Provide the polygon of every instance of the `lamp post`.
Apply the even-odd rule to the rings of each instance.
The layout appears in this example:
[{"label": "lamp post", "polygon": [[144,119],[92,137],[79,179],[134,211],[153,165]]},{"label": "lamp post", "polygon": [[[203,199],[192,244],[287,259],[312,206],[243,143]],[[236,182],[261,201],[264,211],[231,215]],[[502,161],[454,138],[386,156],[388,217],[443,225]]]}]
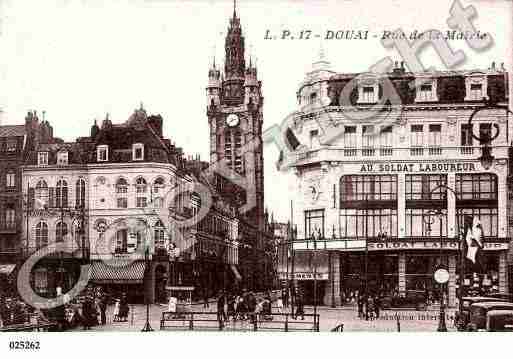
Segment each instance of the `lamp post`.
[{"label": "lamp post", "polygon": [[471,130],[470,132],[473,139],[477,140],[483,146],[481,149],[481,155],[478,159],[485,170],[489,170],[493,164],[495,158],[492,153],[492,149],[489,144],[500,135],[500,128],[498,124],[494,122],[494,128],[496,129],[496,133],[492,135],[493,134],[485,132],[479,136],[475,135],[472,128],[472,122],[475,116],[481,111],[490,109],[494,109],[505,110],[506,115],[511,114],[513,115],[513,113],[508,106],[504,105],[499,105],[491,100],[483,99],[484,105],[475,109],[470,116],[468,122],[468,126]]},{"label": "lamp post", "polygon": [[[144,249],[145,271],[145,275],[144,273],[145,282],[147,281],[149,273],[150,273],[149,262],[149,248],[150,250],[149,236],[146,236],[144,244]],[[150,324],[149,317],[149,309],[150,303],[149,305],[148,291],[146,287],[145,289],[145,293],[146,313],[146,321],[144,326],[142,330],[140,331],[145,332],[149,332],[153,331],[153,330]]]}]

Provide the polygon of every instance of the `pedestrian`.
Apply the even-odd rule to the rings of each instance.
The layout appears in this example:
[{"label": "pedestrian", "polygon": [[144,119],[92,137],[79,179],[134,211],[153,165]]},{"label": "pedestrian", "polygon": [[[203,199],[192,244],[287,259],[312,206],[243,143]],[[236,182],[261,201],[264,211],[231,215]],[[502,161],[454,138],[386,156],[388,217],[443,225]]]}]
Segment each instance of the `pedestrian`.
[{"label": "pedestrian", "polygon": [[375,315],[376,319],[379,319],[380,311],[381,302],[379,294],[378,296],[377,294],[374,300],[374,305]]},{"label": "pedestrian", "polygon": [[114,307],[113,317],[113,321],[115,322],[119,322],[120,320],[120,315],[119,317],[120,311],[120,300],[118,299],[116,299]]},{"label": "pedestrian", "polygon": [[282,290],[282,292],[281,297],[283,305],[286,309],[287,307],[288,309],[289,303],[288,289],[286,289],[286,288]]},{"label": "pedestrian", "polygon": [[226,321],[228,320],[228,303],[229,299],[228,295],[224,292],[223,291],[224,295],[223,314],[223,318],[225,322]]},{"label": "pedestrian", "polygon": [[101,325],[106,325],[106,315],[107,303],[107,299],[106,295],[103,295],[100,300],[99,305],[100,314],[101,320]]},{"label": "pedestrian", "polygon": [[128,316],[129,310],[128,301],[126,293],[123,293],[121,298],[120,305],[120,309],[119,313],[120,321],[128,321]]},{"label": "pedestrian", "polygon": [[209,301],[208,294],[208,290],[205,288],[203,291],[203,307],[204,309],[209,308]]},{"label": "pedestrian", "polygon": [[283,310],[284,306],[283,301],[281,297],[278,297],[276,301],[277,306],[279,314],[283,314]]},{"label": "pedestrian", "polygon": [[295,319],[297,319],[297,317],[301,316],[301,320],[304,320],[304,300],[302,293],[299,291],[296,296],[296,308]]},{"label": "pedestrian", "polygon": [[366,320],[373,320],[374,318],[375,308],[374,303],[374,299],[372,295],[370,295],[367,297],[366,306]]},{"label": "pedestrian", "polygon": [[221,292],[219,292],[219,295],[217,301],[217,318],[219,322],[224,321],[224,309],[225,299],[224,295],[221,290]]},{"label": "pedestrian", "polygon": [[247,310],[250,317],[250,319],[251,323],[255,323],[256,319],[255,311],[256,309],[257,301],[255,296],[253,292],[249,292],[247,299]]},{"label": "pedestrian", "polygon": [[83,302],[82,304],[83,328],[85,330],[90,330],[91,328],[91,324],[92,308],[93,306],[89,297],[86,297]]},{"label": "pedestrian", "polygon": [[363,317],[363,312],[364,300],[362,295],[360,294],[358,294],[357,302],[358,312],[358,318],[362,319]]}]

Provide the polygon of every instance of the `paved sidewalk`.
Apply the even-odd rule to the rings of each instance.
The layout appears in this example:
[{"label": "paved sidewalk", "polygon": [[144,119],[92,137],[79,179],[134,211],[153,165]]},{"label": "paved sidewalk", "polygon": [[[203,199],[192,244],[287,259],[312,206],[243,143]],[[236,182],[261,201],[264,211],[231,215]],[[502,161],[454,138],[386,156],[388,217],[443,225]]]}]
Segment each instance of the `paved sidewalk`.
[{"label": "paved sidewalk", "polygon": [[[380,313],[380,319],[366,321],[358,318],[356,308],[352,307],[333,308],[322,306],[316,310],[320,316],[320,332],[329,331],[340,324],[344,324],[344,331],[393,332],[398,332],[398,324],[397,317],[399,317],[399,324],[401,332],[410,332],[414,331],[435,332],[438,326],[438,311],[435,307],[425,311],[405,310],[385,310]],[[107,325],[94,327],[94,331],[139,331],[143,328],[146,321],[146,305],[130,305],[130,313],[126,322],[112,322],[113,306],[109,306],[107,312]],[[161,312],[167,311],[167,305],[154,304],[150,306],[150,323],[153,329],[158,331],[160,327]],[[251,330],[251,325],[247,322],[238,321],[234,323],[229,321],[227,329],[233,328]],[[449,331],[455,331],[452,318],[455,310],[449,308],[446,312],[446,323]],[[203,304],[196,303],[191,306],[191,311],[204,311]],[[313,307],[307,306],[304,311],[309,314],[313,314]],[[207,311],[216,311],[215,304],[211,304]]]}]

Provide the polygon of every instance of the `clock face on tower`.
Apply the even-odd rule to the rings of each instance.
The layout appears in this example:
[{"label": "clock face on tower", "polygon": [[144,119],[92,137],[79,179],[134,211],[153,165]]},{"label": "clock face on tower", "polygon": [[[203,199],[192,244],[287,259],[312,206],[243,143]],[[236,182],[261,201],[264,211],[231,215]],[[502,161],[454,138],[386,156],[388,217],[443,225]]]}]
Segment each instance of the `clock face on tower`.
[{"label": "clock face on tower", "polygon": [[228,115],[226,120],[226,124],[230,127],[234,127],[238,125],[239,125],[239,119],[238,115],[231,113],[233,114]]}]

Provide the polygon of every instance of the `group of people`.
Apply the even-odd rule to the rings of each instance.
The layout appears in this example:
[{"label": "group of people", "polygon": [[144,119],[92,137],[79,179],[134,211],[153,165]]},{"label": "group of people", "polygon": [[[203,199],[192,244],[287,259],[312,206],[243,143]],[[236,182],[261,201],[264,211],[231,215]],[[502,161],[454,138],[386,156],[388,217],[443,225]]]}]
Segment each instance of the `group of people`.
[{"label": "group of people", "polygon": [[381,298],[377,295],[365,295],[360,293],[357,298],[358,314],[358,318],[362,319],[369,320],[379,319],[381,306]]},{"label": "group of people", "polygon": [[8,297],[0,296],[0,327],[4,326],[25,324],[30,322],[30,307],[25,304],[21,299],[13,297]]},{"label": "group of people", "polygon": [[[289,294],[287,290],[283,290],[274,295],[269,291],[260,296],[251,291],[244,291],[241,293],[228,293],[221,291],[217,299],[217,306],[218,320],[223,321],[227,321],[230,317],[234,320],[249,320],[253,322],[258,319],[261,320],[272,320],[272,307],[276,308],[277,313],[283,314],[289,306]],[[295,302],[294,300],[295,310],[292,314],[294,319],[300,317],[303,321],[305,316],[304,307],[303,293],[299,290],[294,294]]]}]

